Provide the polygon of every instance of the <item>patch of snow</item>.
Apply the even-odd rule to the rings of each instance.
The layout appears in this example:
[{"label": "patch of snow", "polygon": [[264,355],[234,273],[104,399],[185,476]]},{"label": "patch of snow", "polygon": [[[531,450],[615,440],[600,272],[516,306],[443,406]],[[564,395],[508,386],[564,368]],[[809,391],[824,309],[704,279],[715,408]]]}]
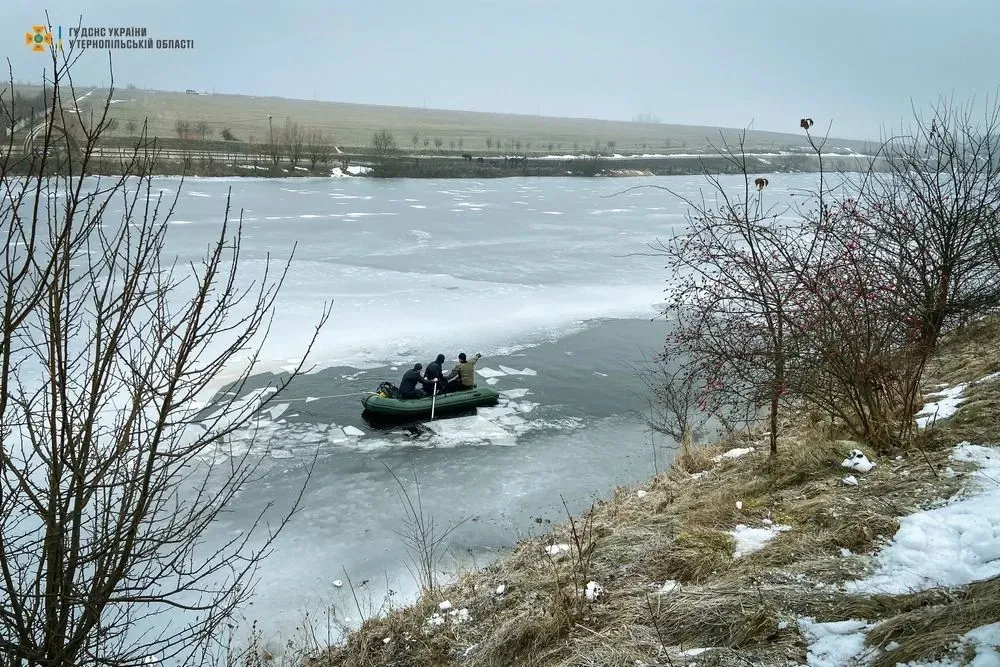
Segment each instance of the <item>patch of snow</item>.
[{"label": "patch of snow", "polygon": [[844,667],[861,656],[865,650],[865,633],[871,626],[863,621],[852,620],[835,622],[819,623],[810,617],[798,619],[799,628],[809,643],[806,659],[808,667]]},{"label": "patch of snow", "polygon": [[742,510],[743,506],[743,505],[742,501],[736,501],[736,506],[737,510]]},{"label": "patch of snow", "polygon": [[925,404],[915,416],[918,428],[925,428],[938,420],[950,417],[956,413],[960,404],[968,400],[960,396],[969,385],[961,384],[926,395],[930,397],[941,396],[939,400]]},{"label": "patch of snow", "polygon": [[713,462],[719,462],[725,458],[736,460],[747,454],[751,453],[756,450],[752,447],[746,448],[735,448],[712,458]]},{"label": "patch of snow", "polygon": [[739,523],[731,533],[736,541],[736,547],[734,553],[734,558],[738,558],[761,549],[781,532],[789,530],[791,526],[775,525],[764,528],[753,528]]},{"label": "patch of snow", "polygon": [[710,647],[699,647],[685,650],[680,653],[680,655],[692,657],[700,655],[713,649]]},{"label": "patch of snow", "polygon": [[855,470],[864,473],[870,472],[875,466],[860,449],[852,449],[849,453],[848,457],[844,459],[841,465],[843,467]]},{"label": "patch of snow", "polygon": [[589,581],[586,587],[585,594],[588,601],[594,602],[600,598],[603,593],[603,589],[596,581]]},{"label": "patch of snow", "polygon": [[665,595],[673,593],[681,590],[681,585],[679,582],[672,580],[666,580],[658,590],[658,594]]},{"label": "patch of snow", "polygon": [[563,543],[547,546],[545,549],[546,553],[551,556],[556,556],[568,553],[570,552],[570,545]]},{"label": "patch of snow", "polygon": [[354,175],[360,175],[372,172],[372,168],[364,166],[351,165],[347,167],[347,173]]},{"label": "patch of snow", "polygon": [[858,486],[859,483],[856,477],[852,475],[848,475],[843,478],[842,481],[844,484],[852,486]]},{"label": "patch of snow", "polygon": [[453,606],[451,602],[446,600],[439,603],[438,608],[442,611],[446,611],[451,610]]},{"label": "patch of snow", "polygon": [[648,493],[647,491],[641,489],[636,491],[636,496],[641,499],[641,498],[645,497]]},{"label": "patch of snow", "polygon": [[506,585],[504,584],[499,584],[495,592],[495,594],[499,596],[504,594],[506,590]]},{"label": "patch of snow", "polygon": [[[1000,648],[1000,622],[975,628],[964,635],[952,646],[952,653],[956,654],[956,658],[950,659],[938,660],[931,662],[915,662],[907,663],[900,667],[961,667],[965,666],[974,667],[993,667],[1000,664],[1000,652],[996,649]],[[958,658],[969,649],[974,650],[975,656],[970,662]],[[894,642],[886,646],[886,650],[894,650],[900,646]],[[889,649],[892,644],[896,644],[895,648]]]},{"label": "patch of snow", "polygon": [[448,616],[452,617],[454,624],[459,624],[467,622],[471,619],[467,608],[462,608],[462,609],[450,611]]},{"label": "patch of snow", "polygon": [[945,586],[958,586],[1000,575],[1000,515],[995,509],[1000,506],[1000,449],[961,443],[952,454],[952,460],[977,463],[980,468],[972,475],[973,483],[969,489],[954,496],[943,506],[910,514],[899,521],[900,526],[891,543],[876,556],[876,569],[868,578],[845,583],[847,592],[901,594]]}]

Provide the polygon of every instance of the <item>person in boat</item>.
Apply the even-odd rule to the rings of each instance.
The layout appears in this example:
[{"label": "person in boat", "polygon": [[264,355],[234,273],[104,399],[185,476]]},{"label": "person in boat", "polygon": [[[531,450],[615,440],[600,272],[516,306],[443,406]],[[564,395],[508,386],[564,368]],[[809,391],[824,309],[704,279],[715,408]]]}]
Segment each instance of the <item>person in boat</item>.
[{"label": "person in boat", "polygon": [[419,383],[423,385],[425,389],[430,389],[434,386],[435,382],[427,379],[421,375],[422,364],[416,363],[413,368],[405,372],[399,386],[399,392],[402,399],[417,399],[426,397],[427,394],[416,386]]},{"label": "person in boat", "polygon": [[476,383],[475,378],[475,364],[482,356],[479,352],[471,360],[467,360],[465,352],[459,354],[459,362],[448,375],[446,379],[449,380],[447,387],[447,391],[456,391],[473,389]]},{"label": "person in boat", "polygon": [[445,360],[445,355],[439,353],[435,360],[428,364],[424,375],[425,379],[432,380],[437,380],[437,393],[445,393],[446,389],[447,380],[444,375],[442,367]]}]

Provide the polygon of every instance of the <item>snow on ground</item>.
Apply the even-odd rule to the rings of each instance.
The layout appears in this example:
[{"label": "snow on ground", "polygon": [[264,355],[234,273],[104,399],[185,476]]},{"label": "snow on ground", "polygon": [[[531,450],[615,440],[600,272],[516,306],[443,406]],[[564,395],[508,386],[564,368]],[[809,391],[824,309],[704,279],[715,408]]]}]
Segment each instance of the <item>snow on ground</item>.
[{"label": "snow on ground", "polygon": [[925,428],[938,420],[950,417],[956,413],[959,407],[967,399],[960,397],[968,386],[965,383],[926,395],[930,397],[942,397],[935,401],[925,404],[915,417],[918,428]]},{"label": "snow on ground", "polygon": [[[995,510],[1000,504],[1000,448],[980,446],[964,442],[956,446],[951,458],[955,462],[973,463],[979,467],[971,474],[972,482],[967,489],[951,498],[945,506],[912,514],[901,519],[900,526],[891,544],[880,551],[876,558],[876,570],[865,579],[844,583],[844,591],[855,594],[904,594],[941,586],[958,586],[1000,575],[1000,518]],[[875,652],[865,647],[865,633],[874,626],[858,620],[818,623],[811,617],[798,619],[800,630],[808,642],[807,663],[808,667],[844,667],[867,664]],[[975,629],[963,637],[956,649],[957,654],[964,645],[975,649],[977,657],[971,664],[977,667],[1000,665],[1000,623]],[[911,663],[906,667],[960,667],[961,662],[946,660],[923,663]]]},{"label": "snow on ground", "polygon": [[736,546],[733,558],[738,558],[761,549],[781,532],[790,530],[790,526],[780,525],[773,525],[761,528],[753,528],[739,523],[730,534],[735,538]]},{"label": "snow on ground", "polygon": [[871,626],[862,621],[852,620],[835,622],[819,623],[812,617],[798,619],[799,628],[803,635],[810,643],[807,652],[807,666],[812,667],[844,667],[860,657],[865,651],[865,633]]},{"label": "snow on ground", "polygon": [[891,544],[880,551],[876,558],[876,570],[865,579],[845,583],[847,592],[900,594],[942,586],[958,586],[1000,575],[1000,492],[1000,449],[961,443],[951,457],[953,461],[976,463],[980,468],[972,475],[973,481],[971,487],[948,500],[945,506],[914,513],[901,519],[899,528]]},{"label": "snow on ground", "polygon": [[939,391],[927,394],[927,397],[939,397],[938,400],[925,404],[915,417],[918,428],[925,428],[933,425],[936,421],[953,416],[967,399],[961,396],[967,388],[983,383],[995,381],[1000,378],[1000,372],[988,375],[971,383],[965,383],[950,387],[943,385]]},{"label": "snow on ground", "polygon": [[735,448],[712,458],[713,462],[719,462],[726,458],[734,460],[738,459],[745,455],[755,451],[753,447],[747,448]]}]

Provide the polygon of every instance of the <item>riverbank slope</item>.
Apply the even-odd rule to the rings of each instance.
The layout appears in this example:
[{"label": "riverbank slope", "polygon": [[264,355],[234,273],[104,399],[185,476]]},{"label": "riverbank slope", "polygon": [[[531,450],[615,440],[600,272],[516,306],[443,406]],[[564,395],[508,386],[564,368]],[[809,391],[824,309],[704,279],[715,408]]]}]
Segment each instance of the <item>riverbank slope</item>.
[{"label": "riverbank slope", "polygon": [[[830,665],[868,664],[877,667],[937,658],[955,666],[1000,657],[994,647],[1000,643],[1000,519],[1000,449],[995,449],[1000,413],[1000,321],[993,318],[947,338],[927,376],[925,418],[912,449],[877,453],[860,443],[845,441],[837,429],[800,418],[784,425],[777,457],[768,456],[765,434],[733,436],[712,446],[679,452],[671,469],[635,487],[621,487],[586,513],[519,542],[513,551],[485,569],[469,572],[410,605],[367,620],[341,644],[320,652],[306,663],[325,666],[428,665]],[[843,467],[856,448],[876,465]]]}]

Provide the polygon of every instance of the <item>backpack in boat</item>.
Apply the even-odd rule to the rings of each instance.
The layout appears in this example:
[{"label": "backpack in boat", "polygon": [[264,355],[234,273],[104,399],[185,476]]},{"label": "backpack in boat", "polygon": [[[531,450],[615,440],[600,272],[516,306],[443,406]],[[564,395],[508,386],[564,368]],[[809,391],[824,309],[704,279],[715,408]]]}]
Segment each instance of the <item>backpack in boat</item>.
[{"label": "backpack in boat", "polygon": [[401,398],[398,387],[390,382],[386,381],[380,384],[377,389],[376,394],[384,398],[390,398],[397,399]]}]

